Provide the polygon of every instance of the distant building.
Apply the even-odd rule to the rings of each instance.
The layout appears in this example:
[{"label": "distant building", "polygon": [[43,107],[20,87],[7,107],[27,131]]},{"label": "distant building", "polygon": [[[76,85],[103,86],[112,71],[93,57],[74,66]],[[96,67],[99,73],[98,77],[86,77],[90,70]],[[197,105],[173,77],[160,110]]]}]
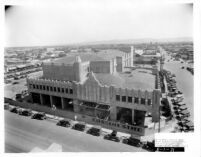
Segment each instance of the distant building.
[{"label": "distant building", "polygon": [[133,66],[133,54],[134,48],[131,46],[131,51],[127,53],[115,50],[105,50],[95,54],[90,53],[78,54],[59,59],[51,63],[45,63],[42,65],[43,71],[43,76],[38,78],[27,78],[28,89],[33,103],[42,104],[40,105],[51,107],[55,105],[59,111],[65,110],[71,112],[71,114],[80,115],[87,117],[87,119],[83,118],[82,121],[90,122],[108,128],[142,136],[146,133],[145,124],[145,115],[148,113],[152,113],[152,122],[158,122],[159,118],[159,114],[160,98],[161,94],[159,88],[156,88],[158,73],[157,68],[139,68],[133,71],[129,71]]},{"label": "distant building", "polygon": [[134,64],[156,64],[161,57],[161,54],[155,50],[152,50],[147,49],[143,50],[136,50],[135,49],[134,54],[133,61],[134,59]]}]

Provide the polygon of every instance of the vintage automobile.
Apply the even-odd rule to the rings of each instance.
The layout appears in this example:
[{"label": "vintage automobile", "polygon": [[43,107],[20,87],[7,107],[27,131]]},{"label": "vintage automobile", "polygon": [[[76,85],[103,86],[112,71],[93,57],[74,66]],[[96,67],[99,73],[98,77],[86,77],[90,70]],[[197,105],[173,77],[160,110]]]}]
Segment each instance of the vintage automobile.
[{"label": "vintage automobile", "polygon": [[110,134],[108,134],[104,136],[104,139],[113,141],[117,142],[121,142],[120,141],[119,137],[116,136],[117,133],[118,132],[114,131]]},{"label": "vintage automobile", "polygon": [[72,129],[80,131],[84,131],[86,127],[85,123],[80,123],[82,122],[74,124],[74,127],[73,125]]},{"label": "vintage automobile", "polygon": [[154,152],[158,149],[155,147],[155,142],[154,139],[152,142],[148,141],[148,142],[144,144],[142,148],[152,152]]},{"label": "vintage automobile", "polygon": [[100,136],[102,130],[101,127],[96,126],[98,127],[94,126],[90,128],[87,132],[89,134],[96,136]]},{"label": "vintage automobile", "polygon": [[19,110],[17,107],[14,107],[10,109],[10,112],[18,114]]},{"label": "vintage automobile", "polygon": [[33,114],[31,118],[33,119],[42,120],[46,119],[46,116],[44,112],[40,112]]},{"label": "vintage automobile", "polygon": [[19,110],[19,115],[26,116],[31,116],[32,115],[32,111],[29,109],[23,109]]},{"label": "vintage automobile", "polygon": [[71,125],[69,121],[68,120],[64,120],[63,118],[63,120],[59,120],[56,125],[64,127],[70,127]]},{"label": "vintage automobile", "polygon": [[127,138],[123,139],[123,141],[122,142],[129,145],[137,147],[141,147],[142,145],[141,141],[138,139],[130,137],[131,138]]}]

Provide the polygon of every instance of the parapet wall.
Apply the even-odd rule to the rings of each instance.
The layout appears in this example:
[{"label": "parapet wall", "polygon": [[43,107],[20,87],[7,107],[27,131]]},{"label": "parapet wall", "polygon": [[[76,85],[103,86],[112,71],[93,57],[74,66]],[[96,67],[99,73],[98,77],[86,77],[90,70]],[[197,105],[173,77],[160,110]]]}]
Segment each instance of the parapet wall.
[{"label": "parapet wall", "polygon": [[61,80],[63,81],[65,80],[74,81],[75,79],[73,65],[65,64],[57,64],[51,63],[53,64],[47,64],[47,63],[42,65],[43,73],[43,77],[49,79],[57,80]]}]

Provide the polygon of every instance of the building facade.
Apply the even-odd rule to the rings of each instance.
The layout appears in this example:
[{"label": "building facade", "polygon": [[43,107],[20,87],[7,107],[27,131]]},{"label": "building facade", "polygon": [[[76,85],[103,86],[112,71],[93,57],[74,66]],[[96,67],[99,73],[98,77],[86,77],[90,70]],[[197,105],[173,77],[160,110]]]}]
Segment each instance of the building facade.
[{"label": "building facade", "polygon": [[[35,103],[46,106],[51,107],[54,105],[59,109],[70,111],[76,113],[93,117],[97,120],[111,121],[114,122],[121,122],[123,121],[131,126],[140,128],[141,129],[145,127],[144,124],[146,114],[151,113],[153,122],[158,122],[159,118],[159,110],[161,93],[159,89],[145,90],[129,88],[129,86],[121,87],[117,85],[121,82],[117,79],[116,83],[107,85],[101,82],[99,78],[101,75],[106,76],[109,82],[111,78],[116,78],[116,74],[119,71],[124,72],[119,67],[117,56],[108,60],[110,61],[104,60],[82,61],[80,56],[76,56],[75,61],[71,64],[60,64],[50,63],[43,64],[43,76],[39,78],[27,78],[28,91],[31,97],[33,103]],[[131,48],[131,53],[121,57],[122,69],[125,67],[132,67],[133,61],[131,58],[133,48]],[[137,132],[134,129],[133,133]]]}]

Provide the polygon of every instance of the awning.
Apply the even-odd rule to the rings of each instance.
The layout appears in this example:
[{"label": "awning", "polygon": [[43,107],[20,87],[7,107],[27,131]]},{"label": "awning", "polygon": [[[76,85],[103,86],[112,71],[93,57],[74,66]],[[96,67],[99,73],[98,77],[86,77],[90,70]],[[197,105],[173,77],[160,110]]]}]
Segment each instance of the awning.
[{"label": "awning", "polygon": [[105,110],[109,110],[110,108],[110,106],[108,105],[98,104],[97,109]]}]

